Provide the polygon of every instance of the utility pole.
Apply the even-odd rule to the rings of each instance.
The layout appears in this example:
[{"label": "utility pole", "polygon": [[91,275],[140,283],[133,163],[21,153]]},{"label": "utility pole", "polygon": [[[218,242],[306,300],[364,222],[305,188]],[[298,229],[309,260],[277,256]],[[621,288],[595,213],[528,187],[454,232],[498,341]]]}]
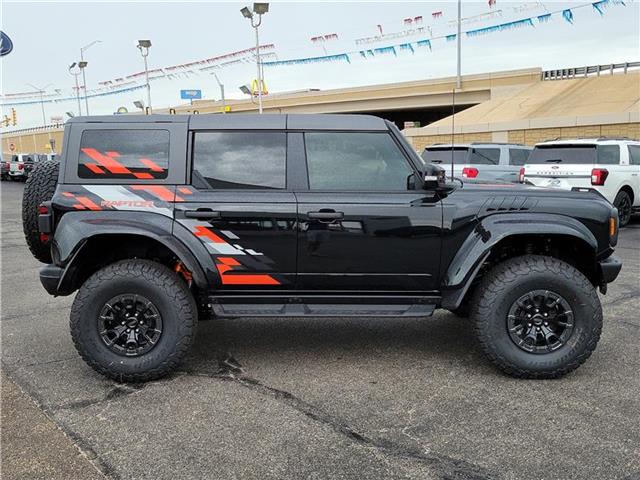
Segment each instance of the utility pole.
[{"label": "utility pole", "polygon": [[[89,115],[89,108],[87,88],[86,77],[84,68],[82,68],[83,86],[84,89],[85,103],[86,114]],[[101,43],[101,40],[96,40],[86,45],[80,49],[80,58],[81,62],[84,62],[83,52],[88,49],[97,43]]]},{"label": "utility pole", "polygon": [[47,125],[43,96],[47,88],[51,86],[52,85],[51,83],[41,88],[29,83],[25,84],[35,89],[40,96],[41,110],[42,110],[43,126]]},{"label": "utility pole", "polygon": [[457,23],[457,73],[456,88],[459,89],[461,88],[461,35],[462,31],[461,26],[461,1],[463,0],[458,0],[457,5],[458,6],[457,11],[457,18],[458,16]]},{"label": "utility pole", "polygon": [[221,94],[222,106],[222,110],[223,114],[226,114],[226,104],[224,86],[219,79],[216,73],[212,71],[212,74],[215,78],[219,86]]}]

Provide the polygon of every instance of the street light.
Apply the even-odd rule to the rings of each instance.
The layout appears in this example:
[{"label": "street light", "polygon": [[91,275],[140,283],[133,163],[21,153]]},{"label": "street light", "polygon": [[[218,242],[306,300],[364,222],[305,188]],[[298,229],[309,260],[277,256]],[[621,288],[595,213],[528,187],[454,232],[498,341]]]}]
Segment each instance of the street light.
[{"label": "street light", "polygon": [[[68,69],[70,74],[75,77],[75,82],[76,94],[78,106],[78,115],[80,116],[82,115],[81,108],[79,89],[78,77],[81,73],[81,68],[77,62],[73,62]],[[86,67],[86,61],[85,64]]]},{"label": "street light", "polygon": [[[87,115],[89,115],[89,109],[87,89],[86,78],[84,68],[82,68],[83,85],[85,96],[85,106]],[[94,40],[94,41],[85,46],[80,49],[80,58],[81,62],[84,62],[84,51],[88,50],[92,46],[96,44],[102,42],[99,40]]]},{"label": "street light", "polygon": [[222,106],[222,110],[223,114],[226,114],[226,104],[224,86],[219,79],[216,73],[215,72],[211,72],[211,73],[215,78],[216,82],[217,82],[220,89],[221,94]]},{"label": "street light", "polygon": [[136,100],[138,101],[134,101],[133,103],[135,107],[140,109],[144,112],[145,109],[144,102],[140,100]]},{"label": "street light", "polygon": [[[240,10],[244,17],[250,19],[251,25],[254,28],[256,37],[256,59],[258,78],[258,103],[259,113],[263,113],[262,98],[262,92],[264,83],[261,66],[259,44],[259,34],[258,30],[261,23],[261,19],[262,15],[267,13],[269,9],[269,3],[253,3],[253,12],[246,6]],[[254,13],[258,16],[257,22],[256,23]]]},{"label": "street light", "polygon": [[41,88],[29,83],[25,83],[36,90],[36,92],[40,94],[40,99],[42,111],[43,122],[43,126],[47,124],[46,119],[43,95],[45,93],[46,89],[52,85],[51,83]]},{"label": "street light", "polygon": [[152,45],[151,40],[139,40],[137,46],[144,60],[145,72],[146,83],[147,95],[147,104],[150,114],[152,109],[151,104],[150,87],[148,71],[148,66],[147,57],[149,53],[149,49]]}]

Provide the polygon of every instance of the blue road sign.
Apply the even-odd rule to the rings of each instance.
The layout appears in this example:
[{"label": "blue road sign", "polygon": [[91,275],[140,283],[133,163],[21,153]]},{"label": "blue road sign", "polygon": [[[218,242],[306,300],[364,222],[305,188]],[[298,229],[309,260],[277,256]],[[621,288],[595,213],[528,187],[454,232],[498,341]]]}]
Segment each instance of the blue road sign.
[{"label": "blue road sign", "polygon": [[12,41],[7,34],[1,31],[0,32],[0,56],[4,56],[8,54],[12,51],[13,47],[13,43]]},{"label": "blue road sign", "polygon": [[200,90],[190,89],[192,90],[182,90],[180,91],[181,97],[181,99],[190,100],[197,99],[201,99],[202,97],[202,91]]}]

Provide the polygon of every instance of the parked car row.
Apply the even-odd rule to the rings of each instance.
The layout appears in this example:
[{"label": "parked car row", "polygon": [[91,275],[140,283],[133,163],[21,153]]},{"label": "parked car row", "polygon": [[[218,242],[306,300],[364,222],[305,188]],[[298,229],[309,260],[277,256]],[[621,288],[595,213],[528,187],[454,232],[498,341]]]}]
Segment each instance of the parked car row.
[{"label": "parked car row", "polygon": [[30,174],[34,168],[36,163],[47,160],[54,160],[57,156],[54,154],[23,153],[19,154],[14,154],[5,159],[4,155],[0,160],[0,175],[2,180],[13,180],[26,181]]},{"label": "parked car row", "polygon": [[633,213],[640,211],[640,141],[623,138],[602,138],[556,140],[539,143],[532,147],[516,144],[482,143],[458,144],[438,144],[427,147],[422,153],[422,159],[427,163],[435,163],[446,169],[447,174],[465,181],[480,182],[519,182],[546,188],[555,188],[568,190],[585,189],[597,191],[618,209],[620,226],[626,226]]}]

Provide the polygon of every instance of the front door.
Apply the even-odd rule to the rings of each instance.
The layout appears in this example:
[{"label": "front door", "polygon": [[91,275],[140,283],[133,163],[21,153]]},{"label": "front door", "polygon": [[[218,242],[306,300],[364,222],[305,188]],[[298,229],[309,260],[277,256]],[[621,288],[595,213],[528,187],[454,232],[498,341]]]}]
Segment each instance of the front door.
[{"label": "front door", "polygon": [[319,289],[341,291],[345,290],[399,292],[423,292],[437,289],[440,258],[442,207],[433,192],[411,189],[411,180],[417,172],[392,136],[386,132],[305,132],[305,141],[309,189],[304,191],[296,191],[300,222],[300,232],[298,248],[298,288],[302,290]]},{"label": "front door", "polygon": [[294,287],[296,275],[296,205],[294,193],[286,191],[286,133],[282,131],[200,131],[193,134],[193,159],[191,185],[177,188],[176,220],[189,229],[205,246],[213,258],[221,280],[220,290],[259,290],[290,289]]}]

